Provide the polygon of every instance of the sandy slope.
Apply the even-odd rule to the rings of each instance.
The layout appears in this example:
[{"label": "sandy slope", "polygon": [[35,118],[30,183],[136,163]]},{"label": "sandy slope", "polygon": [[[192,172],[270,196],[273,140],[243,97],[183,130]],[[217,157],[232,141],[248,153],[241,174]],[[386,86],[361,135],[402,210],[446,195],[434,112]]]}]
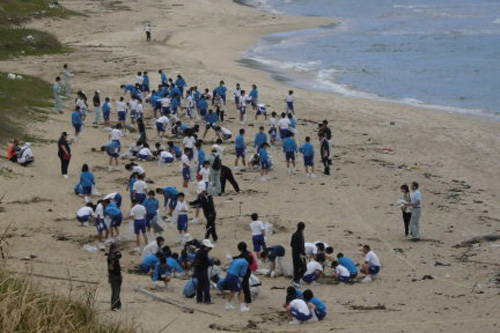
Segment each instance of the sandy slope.
[{"label": "sandy slope", "polygon": [[[106,142],[107,134],[88,126],[80,143],[75,145],[69,180],[60,179],[55,144],[36,147],[37,164],[27,169],[14,168],[14,178],[0,178],[1,193],[8,192],[2,203],[1,226],[12,222],[8,265],[13,270],[31,269],[40,273],[99,281],[98,300],[104,318],[133,321],[145,332],[156,332],[175,319],[166,332],[210,331],[208,325],[215,323],[232,331],[300,331],[322,332],[330,330],[388,332],[468,332],[472,330],[496,333],[499,323],[499,289],[487,281],[498,272],[498,266],[463,262],[462,258],[498,264],[499,243],[486,243],[475,249],[453,247],[470,236],[500,231],[500,206],[496,197],[500,179],[498,123],[453,114],[296,90],[298,119],[329,120],[334,130],[334,167],[332,176],[309,180],[301,175],[287,176],[282,154],[277,150],[271,152],[277,164],[272,181],[261,184],[257,173],[248,172],[237,176],[244,193],[215,199],[220,217],[218,227],[222,238],[213,253],[222,258],[241,240],[251,241],[247,214],[257,212],[280,228],[268,242],[288,246],[290,234],[298,220],[307,222],[306,241],[324,240],[361,262],[360,244],[369,243],[381,258],[384,268],[377,283],[348,286],[317,285],[312,289],[327,302],[331,313],[326,321],[302,327],[289,327],[279,316],[285,293],[270,287],[288,287],[288,279],[264,280],[264,291],[251,307],[250,314],[225,313],[222,299],[215,298],[216,305],[198,307],[223,315],[219,318],[203,314],[187,314],[171,306],[154,302],[132,291],[136,285],[148,287],[150,283],[144,276],[125,274],[124,293],[125,311],[117,315],[107,312],[109,295],[103,254],[87,254],[81,247],[94,233],[94,229],[77,227],[73,214],[83,203],[71,193],[81,164],[89,163],[94,170],[101,192],[125,192],[126,170],[110,173],[103,170],[108,160],[101,154],[90,151]],[[23,59],[0,63],[0,70],[34,74],[51,81],[64,63],[69,62],[76,73],[75,88],[91,91],[97,88],[105,95],[119,96],[119,84],[131,82],[136,71],[149,70],[154,84],[158,83],[157,70],[162,67],[170,75],[182,73],[190,85],[213,88],[223,78],[231,89],[237,81],[246,87],[257,82],[263,100],[281,112],[283,95],[289,88],[268,79],[267,74],[237,65],[234,60],[263,33],[322,25],[329,20],[271,16],[222,0],[154,1],[75,1],[63,1],[67,7],[87,13],[88,17],[62,21],[36,21],[31,24],[49,30],[76,49],[72,54]],[[404,239],[399,209],[393,205],[399,197],[399,184],[414,180],[421,182],[425,208],[421,223],[423,236],[429,241],[414,244]],[[153,164],[143,163],[155,185],[182,185],[177,166],[161,170]],[[70,130],[68,114],[31,127],[50,139],[57,139],[61,130]],[[144,42],[141,24],[145,19],[153,22],[155,43],[148,45]],[[184,282],[177,280],[166,295],[197,308],[191,300],[185,300],[179,295]],[[299,120],[299,142],[307,134],[312,136],[315,126]],[[375,306],[381,303],[387,310],[362,311],[352,309],[352,305]],[[69,284],[45,281],[47,288],[67,292]],[[132,266],[139,259],[125,252],[124,266]],[[204,226],[191,227],[191,233],[200,238]],[[176,233],[170,229],[167,234],[168,244],[176,240]],[[35,198],[44,200],[27,204],[13,202]],[[247,141],[254,137],[255,127],[248,127]],[[36,253],[36,260],[25,262],[19,259]],[[234,158],[229,154],[222,159],[230,166]],[[233,120],[228,126],[235,132],[240,126]],[[383,154],[381,148],[393,148],[395,154]],[[480,293],[471,290],[476,282],[481,285]],[[434,280],[422,280],[423,275],[432,275]],[[13,167],[1,160],[0,167]],[[451,266],[434,266],[437,261]],[[127,147],[134,139],[130,137],[126,139]],[[230,117],[235,115],[229,103]]]}]

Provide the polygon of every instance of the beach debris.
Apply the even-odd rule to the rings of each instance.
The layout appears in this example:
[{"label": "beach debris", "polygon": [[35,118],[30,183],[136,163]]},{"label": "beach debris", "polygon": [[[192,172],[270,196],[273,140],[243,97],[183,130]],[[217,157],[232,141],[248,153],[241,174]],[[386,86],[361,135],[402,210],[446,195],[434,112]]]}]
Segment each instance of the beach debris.
[{"label": "beach debris", "polygon": [[88,252],[91,253],[93,253],[98,252],[98,248],[95,246],[88,244],[87,244],[83,246],[83,249]]},{"label": "beach debris", "polygon": [[374,306],[356,305],[348,305],[349,308],[353,310],[364,311],[368,311],[381,310],[388,311],[386,310],[393,311],[397,311],[399,310],[389,310],[385,305],[378,303],[378,304]]},{"label": "beach debris", "polygon": [[37,256],[33,254],[31,254],[27,256],[20,259],[20,260],[25,261],[29,261],[37,258]]},{"label": "beach debris", "polygon": [[461,247],[474,246],[479,247],[476,249],[480,249],[480,244],[477,244],[483,241],[491,242],[495,241],[500,240],[500,234],[492,233],[493,234],[488,234],[476,236],[470,238],[455,247]]},{"label": "beach debris", "polygon": [[441,262],[437,261],[436,261],[434,265],[435,266],[451,266],[451,264],[445,264]]},{"label": "beach debris", "polygon": [[28,35],[23,37],[22,36],[22,40],[28,43],[32,44],[36,44],[37,42],[36,38],[32,35]]},{"label": "beach debris", "polygon": [[434,278],[430,275],[424,275],[422,278],[422,280],[433,280]]},{"label": "beach debris", "polygon": [[59,8],[60,6],[58,2],[59,1],[55,1],[51,2],[48,6],[49,8],[54,9]]},{"label": "beach debris", "polygon": [[217,317],[221,317],[221,315],[206,311],[192,308],[184,305],[164,296],[160,296],[143,288],[139,287],[135,287],[135,291],[141,293],[161,302],[175,306],[179,308],[188,313],[194,313],[194,311],[196,311],[207,314]]},{"label": "beach debris", "polygon": [[393,122],[392,120],[390,123],[391,126],[394,126],[395,124],[394,120]]},{"label": "beach debris", "polygon": [[7,76],[8,79],[10,80],[14,80],[16,79],[16,75],[12,73],[8,73]]}]

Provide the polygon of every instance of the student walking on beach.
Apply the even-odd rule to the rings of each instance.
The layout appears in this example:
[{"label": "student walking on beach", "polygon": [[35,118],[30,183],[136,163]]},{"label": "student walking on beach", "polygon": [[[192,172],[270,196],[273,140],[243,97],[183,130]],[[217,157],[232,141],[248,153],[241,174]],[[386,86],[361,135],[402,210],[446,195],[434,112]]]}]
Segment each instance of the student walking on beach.
[{"label": "student walking on beach", "polygon": [[63,114],[63,110],[62,99],[63,89],[61,85],[61,80],[59,76],[56,78],[52,88],[54,94],[55,102],[55,109],[59,114]]},{"label": "student walking on beach", "polygon": [[64,64],[63,67],[62,75],[64,79],[64,88],[65,96],[69,96],[71,94],[72,86],[71,81],[74,74],[71,73],[67,64]]},{"label": "student walking on beach", "polygon": [[304,274],[306,270],[305,255],[305,248],[304,235],[305,223],[299,222],[297,225],[297,230],[292,236],[290,245],[292,249],[293,269],[293,279],[290,283],[295,287],[299,289],[300,285],[299,283]]},{"label": "student walking on beach", "polygon": [[100,94],[99,90],[96,90],[94,96],[93,96],[94,116],[95,116],[93,124],[97,125],[101,125],[102,124],[102,120],[101,115],[102,117],[102,111]]},{"label": "student walking on beach", "polygon": [[330,155],[330,145],[324,133],[319,133],[320,146],[320,150],[322,162],[324,166],[324,174],[326,175],[330,175],[330,162],[331,164]]},{"label": "student walking on beach", "polygon": [[122,256],[116,243],[110,244],[110,251],[107,256],[108,272],[108,277],[112,292],[111,295],[111,311],[120,311],[121,305],[120,295],[122,282],[123,280],[121,272],[120,260]]},{"label": "student walking on beach", "polygon": [[[403,221],[405,233],[405,237],[409,235],[409,230],[410,222],[412,214],[412,206],[403,205],[401,206]],[[406,203],[410,203],[411,201],[410,191],[408,185],[404,184],[400,187],[402,194],[402,198],[400,199],[406,202]]]},{"label": "student walking on beach", "polygon": [[70,162],[71,156],[71,149],[69,144],[67,140],[68,133],[66,132],[62,132],[61,136],[58,142],[58,156],[60,160],[61,164],[61,171],[62,175],[66,180],[68,177],[68,167]]},{"label": "student walking on beach", "polygon": [[419,223],[421,215],[422,199],[422,195],[419,189],[419,185],[417,182],[413,182],[411,186],[412,193],[411,194],[411,201],[405,205],[412,208],[410,223],[410,229],[412,238],[410,239],[413,241],[420,241]]}]

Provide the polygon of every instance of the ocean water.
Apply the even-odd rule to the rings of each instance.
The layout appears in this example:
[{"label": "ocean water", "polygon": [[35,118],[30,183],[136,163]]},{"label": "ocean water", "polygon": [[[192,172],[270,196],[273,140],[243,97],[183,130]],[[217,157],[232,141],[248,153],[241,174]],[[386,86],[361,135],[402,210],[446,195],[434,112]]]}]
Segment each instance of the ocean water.
[{"label": "ocean water", "polygon": [[333,17],[338,20],[338,24],[311,29],[273,34],[261,37],[259,43],[248,51],[243,62],[268,70],[274,78],[302,88],[339,93],[348,96],[392,101],[435,108],[446,111],[464,113],[500,119],[500,0],[266,0],[237,0],[266,11],[298,15]]}]

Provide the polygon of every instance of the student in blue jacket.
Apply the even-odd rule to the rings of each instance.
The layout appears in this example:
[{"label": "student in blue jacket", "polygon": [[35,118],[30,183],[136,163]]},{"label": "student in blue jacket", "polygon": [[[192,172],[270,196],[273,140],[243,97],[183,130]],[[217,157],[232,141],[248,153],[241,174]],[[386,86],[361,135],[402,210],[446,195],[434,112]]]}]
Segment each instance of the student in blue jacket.
[{"label": "student in blue jacket", "polygon": [[[290,174],[294,174],[296,165],[295,164],[295,155],[297,151],[297,145],[294,139],[294,136],[292,132],[289,132],[287,137],[284,139],[283,144],[283,152],[284,150],[287,166],[287,172]],[[292,164],[292,168],[290,168],[290,164]]]},{"label": "student in blue jacket", "polygon": [[316,178],[316,175],[314,173],[314,159],[315,153],[313,145],[310,142],[310,138],[308,135],[305,139],[306,142],[299,148],[299,152],[302,153],[304,160],[304,164],[306,173],[306,177],[311,178]]},{"label": "student in blue jacket", "polygon": [[71,118],[72,126],[74,127],[75,133],[75,139],[78,139],[78,137],[81,131],[81,129],[83,125],[82,115],[79,106],[76,106],[74,111],[72,113]]},{"label": "student in blue jacket", "polygon": [[93,174],[89,170],[88,164],[84,164],[82,167],[82,171],[80,175],[80,184],[82,188],[82,192],[84,199],[85,203],[86,203],[90,202],[90,198],[92,190],[92,188],[95,184],[95,179]]},{"label": "student in blue jacket", "polygon": [[244,134],[245,136],[245,131],[244,129],[240,129],[238,134],[240,135],[236,136],[235,143],[235,154],[236,152],[235,169],[239,168],[238,167],[239,160],[241,157],[243,168],[247,167],[246,166],[245,155],[246,146],[245,145],[245,141]]},{"label": "student in blue jacket", "polygon": [[269,160],[269,156],[267,152],[267,147],[268,149],[269,145],[266,141],[266,143],[262,144],[258,152],[259,156],[259,160],[261,165],[261,181],[265,181],[269,180],[267,177],[268,172],[271,166]]}]

